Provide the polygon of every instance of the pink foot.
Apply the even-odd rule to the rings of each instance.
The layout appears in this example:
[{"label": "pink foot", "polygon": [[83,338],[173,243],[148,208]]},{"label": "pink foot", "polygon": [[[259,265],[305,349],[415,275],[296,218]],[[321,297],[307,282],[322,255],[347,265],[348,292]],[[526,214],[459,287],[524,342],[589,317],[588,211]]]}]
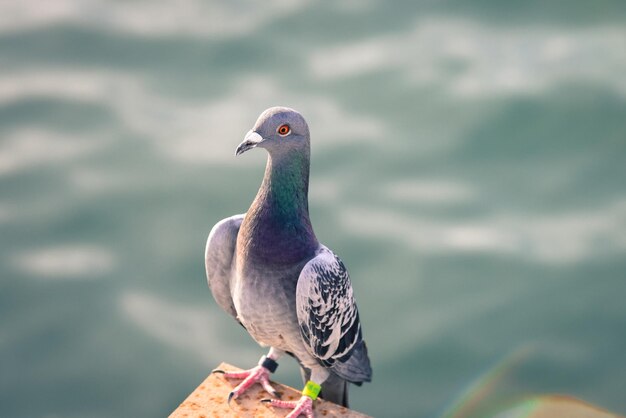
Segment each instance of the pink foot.
[{"label": "pink foot", "polygon": [[266,391],[272,396],[280,398],[280,394],[270,385],[269,380],[270,371],[266,368],[259,365],[249,370],[238,372],[226,372],[222,370],[215,370],[212,372],[223,374],[225,378],[245,379],[229,393],[228,400],[229,405],[232,399],[236,399],[254,384],[259,382]]},{"label": "pink foot", "polygon": [[296,418],[300,416],[300,415],[304,415],[308,418],[314,418],[313,411],[313,402],[311,398],[307,396],[302,396],[299,401],[294,402],[277,400],[275,399],[264,399],[260,402],[268,403],[272,406],[280,408],[292,409],[292,412],[289,413],[286,418]]}]

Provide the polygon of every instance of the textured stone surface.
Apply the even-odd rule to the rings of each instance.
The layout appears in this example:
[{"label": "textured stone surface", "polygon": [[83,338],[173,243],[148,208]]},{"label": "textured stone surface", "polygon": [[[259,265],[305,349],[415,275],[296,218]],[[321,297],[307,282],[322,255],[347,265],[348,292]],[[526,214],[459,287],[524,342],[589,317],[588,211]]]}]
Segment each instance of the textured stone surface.
[{"label": "textured stone surface", "polygon": [[[260,385],[255,385],[239,398],[231,402],[232,409],[226,402],[229,392],[241,381],[233,379],[226,379],[220,374],[211,374],[192,392],[168,418],[210,418],[233,417],[249,418],[256,417],[283,417],[289,414],[288,410],[269,407],[261,403],[261,399],[270,397],[267,393],[263,391]],[[343,417],[368,418],[368,416],[319,399],[314,402],[314,410],[316,418],[327,417]],[[300,398],[300,391],[287,386],[272,382],[274,386],[282,395],[282,400],[296,400]],[[223,362],[218,368],[224,370],[241,370]]]}]

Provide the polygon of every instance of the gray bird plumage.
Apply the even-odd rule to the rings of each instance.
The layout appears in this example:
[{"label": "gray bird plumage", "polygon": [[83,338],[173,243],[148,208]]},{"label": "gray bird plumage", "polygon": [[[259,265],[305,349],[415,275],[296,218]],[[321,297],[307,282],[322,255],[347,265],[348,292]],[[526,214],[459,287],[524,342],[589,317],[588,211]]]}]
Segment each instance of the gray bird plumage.
[{"label": "gray bird plumage", "polygon": [[303,117],[297,112],[288,108],[276,107],[265,110],[237,150],[237,155],[257,146],[268,150],[268,160],[262,184],[248,212],[225,219],[214,226],[208,238],[205,256],[207,277],[213,295],[219,306],[241,323],[259,344],[289,353],[299,361],[305,380],[312,375],[323,378],[321,397],[347,406],[347,382],[358,384],[371,380],[371,369],[348,272],[339,258],[317,240],[310,222],[308,210],[308,193],[310,149],[309,129]]}]

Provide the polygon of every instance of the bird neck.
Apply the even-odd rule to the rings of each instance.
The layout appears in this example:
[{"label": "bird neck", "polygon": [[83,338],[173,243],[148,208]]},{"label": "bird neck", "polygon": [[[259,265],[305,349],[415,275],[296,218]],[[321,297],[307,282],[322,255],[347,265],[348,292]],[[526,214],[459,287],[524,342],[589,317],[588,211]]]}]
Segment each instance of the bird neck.
[{"label": "bird neck", "polygon": [[286,221],[294,219],[309,220],[308,206],[309,162],[308,156],[301,153],[293,153],[293,155],[283,155],[275,156],[269,155],[263,181],[256,198],[255,202],[271,210],[272,214],[278,216]]},{"label": "bird neck", "polygon": [[242,228],[248,250],[266,261],[293,262],[312,256],[318,244],[310,222],[308,207],[309,159],[308,153],[292,153],[281,155],[269,155],[263,181],[255,199],[246,215]]}]

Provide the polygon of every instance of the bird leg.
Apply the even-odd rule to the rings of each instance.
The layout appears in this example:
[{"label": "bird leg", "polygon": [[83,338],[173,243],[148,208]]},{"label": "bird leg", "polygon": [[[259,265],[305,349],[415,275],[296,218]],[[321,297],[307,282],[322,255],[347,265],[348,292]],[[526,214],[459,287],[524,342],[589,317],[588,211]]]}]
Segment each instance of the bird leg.
[{"label": "bird leg", "polygon": [[244,380],[230,392],[228,396],[228,404],[233,399],[237,398],[247,390],[255,383],[260,383],[264,390],[274,397],[280,398],[281,395],[270,385],[269,380],[270,373],[272,373],[277,369],[278,365],[276,361],[283,353],[279,350],[271,348],[267,356],[262,356],[257,366],[245,371],[235,372],[228,372],[217,369],[212,371],[215,373],[221,373],[227,378],[240,379]]},{"label": "bird leg", "polygon": [[264,399],[260,402],[268,403],[272,406],[280,408],[293,409],[285,418],[296,418],[303,414],[307,418],[314,418],[313,411],[313,402],[317,397],[321,389],[320,385],[312,381],[308,381],[305,386],[302,392],[302,397],[297,401],[293,402],[274,399]]}]

